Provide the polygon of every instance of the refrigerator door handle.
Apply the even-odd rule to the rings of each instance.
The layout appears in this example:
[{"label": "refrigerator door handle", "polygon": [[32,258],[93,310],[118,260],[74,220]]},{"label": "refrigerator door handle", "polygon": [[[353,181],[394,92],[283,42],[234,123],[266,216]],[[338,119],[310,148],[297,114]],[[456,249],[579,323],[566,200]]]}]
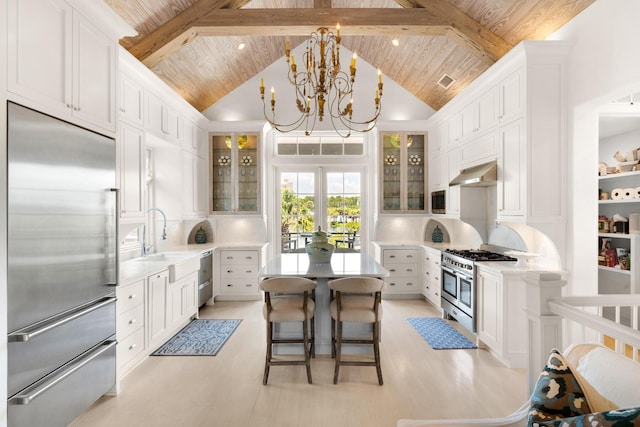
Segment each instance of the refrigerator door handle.
[{"label": "refrigerator door handle", "polygon": [[52,321],[44,321],[15,332],[8,335],[8,342],[26,342],[50,330],[63,325],[70,321],[78,318],[107,305],[116,302],[116,297],[106,297],[97,303],[70,313],[63,317],[57,317]]},{"label": "refrigerator door handle", "polygon": [[24,405],[28,404],[39,396],[65,379],[81,368],[86,365],[99,356],[110,349],[117,344],[117,340],[109,340],[102,343],[87,354],[61,371],[61,373],[51,379],[40,384],[37,383],[23,390],[21,393],[17,394],[9,400],[19,405]]},{"label": "refrigerator door handle", "polygon": [[119,225],[119,221],[118,216],[120,212],[120,188],[111,188],[107,190],[111,192],[115,195],[115,210],[114,214],[115,224],[115,239],[116,241],[114,245],[115,257],[114,255],[115,263],[115,279],[113,282],[107,283],[107,286],[118,286],[120,265],[118,245],[118,241],[120,234]]}]

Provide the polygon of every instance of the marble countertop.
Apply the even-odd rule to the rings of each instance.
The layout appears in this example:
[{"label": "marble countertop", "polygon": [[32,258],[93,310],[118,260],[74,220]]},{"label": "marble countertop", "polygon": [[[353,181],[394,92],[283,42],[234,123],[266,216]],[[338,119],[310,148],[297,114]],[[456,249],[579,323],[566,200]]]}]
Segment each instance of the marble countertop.
[{"label": "marble countertop", "polygon": [[282,254],[270,260],[259,272],[259,277],[288,276],[292,276],[322,278],[329,278],[355,276],[385,277],[389,276],[389,272],[371,257],[362,253],[333,253],[330,263],[310,263],[307,253],[291,253],[289,254]]},{"label": "marble countertop", "polygon": [[138,257],[120,262],[119,271],[120,284],[123,285],[139,280],[168,269],[171,264],[187,260],[196,257],[200,257],[204,252],[222,249],[261,249],[267,245],[267,243],[220,242],[201,244],[192,244],[175,247],[155,254],[151,254],[145,257]]}]

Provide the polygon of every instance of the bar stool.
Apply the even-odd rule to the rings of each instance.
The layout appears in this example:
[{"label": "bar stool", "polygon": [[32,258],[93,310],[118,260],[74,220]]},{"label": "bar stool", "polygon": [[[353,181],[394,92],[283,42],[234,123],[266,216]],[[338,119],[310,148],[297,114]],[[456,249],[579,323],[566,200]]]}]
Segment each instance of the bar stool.
[{"label": "bar stool", "polygon": [[[265,302],[263,309],[263,315],[267,323],[267,345],[263,385],[267,384],[270,367],[284,365],[306,365],[308,383],[312,384],[310,361],[311,347],[309,341],[309,330],[314,314],[315,304],[310,295],[318,284],[314,281],[306,278],[288,277],[277,277],[263,280],[258,287],[264,292]],[[273,360],[273,345],[282,343],[299,343],[304,345],[304,360]],[[302,338],[283,338],[273,339],[273,324],[282,322],[302,322]],[[315,333],[312,327],[311,332],[311,344],[315,339]]]},{"label": "bar stool", "polygon": [[[366,277],[351,277],[332,280],[329,284],[332,294],[335,292],[330,305],[332,321],[332,356],[335,356],[334,384],[337,384],[340,366],[376,366],[379,385],[383,384],[379,350],[380,332],[380,324],[382,316],[381,297],[381,292],[385,282],[381,279]],[[342,361],[341,356],[343,343],[360,344],[366,344],[373,345],[374,361]],[[343,338],[343,322],[366,323],[372,323],[372,339]]]}]

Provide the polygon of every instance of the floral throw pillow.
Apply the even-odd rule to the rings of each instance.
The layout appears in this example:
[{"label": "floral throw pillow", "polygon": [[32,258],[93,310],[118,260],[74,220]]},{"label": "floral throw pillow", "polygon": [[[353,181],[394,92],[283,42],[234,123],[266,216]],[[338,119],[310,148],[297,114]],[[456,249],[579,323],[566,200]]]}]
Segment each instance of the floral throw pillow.
[{"label": "floral throw pillow", "polygon": [[538,426],[551,427],[623,427],[640,426],[640,407],[625,409],[619,409],[603,412],[586,414],[574,417],[559,419],[542,423],[538,423]]},{"label": "floral throw pillow", "polygon": [[580,386],[567,362],[559,351],[555,349],[551,352],[546,365],[539,377],[531,397],[531,404],[528,421],[528,426],[542,426],[544,422],[588,414],[591,410]]}]

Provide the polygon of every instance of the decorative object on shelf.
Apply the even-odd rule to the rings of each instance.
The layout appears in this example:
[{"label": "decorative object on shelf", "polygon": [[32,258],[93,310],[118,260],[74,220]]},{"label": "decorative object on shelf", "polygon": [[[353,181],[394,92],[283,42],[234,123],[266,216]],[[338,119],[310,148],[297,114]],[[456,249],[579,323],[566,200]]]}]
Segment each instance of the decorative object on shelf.
[{"label": "decorative object on shelf", "polygon": [[412,165],[417,165],[421,164],[422,160],[420,156],[415,154],[411,154],[413,155],[409,155],[409,164]]},{"label": "decorative object on shelf", "polygon": [[251,165],[253,160],[251,156],[247,155],[243,156],[242,155],[241,161],[243,165]]},{"label": "decorative object on shelf", "polygon": [[200,244],[206,243],[207,241],[207,235],[205,231],[201,226],[197,232],[196,232],[194,237],[195,243]]},{"label": "decorative object on shelf", "polygon": [[441,229],[440,229],[438,225],[436,225],[432,233],[432,242],[440,243],[443,242],[443,233]]},{"label": "decorative object on shelf", "polygon": [[230,165],[230,157],[226,155],[222,155],[218,160],[218,163],[222,166],[226,166]]},{"label": "decorative object on shelf", "polygon": [[263,104],[265,119],[279,132],[289,132],[297,129],[303,125],[307,136],[313,132],[317,121],[323,122],[326,107],[333,127],[336,133],[345,138],[349,137],[352,131],[367,132],[374,128],[381,111],[381,100],[383,88],[381,72],[378,68],[378,82],[373,105],[375,109],[372,118],[362,121],[354,120],[353,96],[356,73],[356,53],[352,57],[348,73],[341,70],[340,57],[340,27],[338,23],[336,35],[324,27],[318,28],[307,41],[302,61],[305,69],[298,72],[294,57],[290,55],[289,40],[286,41],[285,54],[288,67],[288,80],[295,88],[296,97],[295,104],[300,114],[298,118],[289,123],[279,123],[275,116],[275,89],[271,87],[271,113],[268,112],[264,94],[264,79],[261,78],[260,93]]},{"label": "decorative object on shelf", "polygon": [[387,154],[385,157],[385,163],[389,165],[393,165],[396,164],[397,160],[396,156],[392,154]]},{"label": "decorative object on shelf", "polygon": [[305,250],[309,257],[310,263],[329,263],[335,248],[333,244],[328,243],[328,238],[326,232],[321,231],[321,227],[318,227],[317,231],[313,232],[311,242],[305,246]]}]

